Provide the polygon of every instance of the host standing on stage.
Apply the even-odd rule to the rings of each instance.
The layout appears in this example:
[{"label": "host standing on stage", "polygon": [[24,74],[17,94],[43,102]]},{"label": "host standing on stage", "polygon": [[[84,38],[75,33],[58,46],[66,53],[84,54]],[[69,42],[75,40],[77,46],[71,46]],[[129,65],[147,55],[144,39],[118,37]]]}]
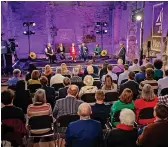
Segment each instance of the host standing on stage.
[{"label": "host standing on stage", "polygon": [[123,64],[125,64],[125,62],[126,50],[124,46],[124,43],[120,43],[120,49],[118,53],[118,59],[122,59],[123,60]]}]

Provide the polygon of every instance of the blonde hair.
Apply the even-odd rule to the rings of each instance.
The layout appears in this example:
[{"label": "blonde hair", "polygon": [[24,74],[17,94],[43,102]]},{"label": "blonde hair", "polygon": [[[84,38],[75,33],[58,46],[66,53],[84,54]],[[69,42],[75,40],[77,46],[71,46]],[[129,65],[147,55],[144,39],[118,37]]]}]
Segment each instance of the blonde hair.
[{"label": "blonde hair", "polygon": [[119,64],[123,64],[123,60],[122,59],[118,59],[117,63]]},{"label": "blonde hair", "polygon": [[84,78],[83,83],[87,86],[92,86],[94,81],[93,77],[89,75],[86,75]]},{"label": "blonde hair", "polygon": [[94,73],[94,70],[92,66],[90,64],[87,68],[88,75],[89,74],[90,74]]},{"label": "blonde hair", "polygon": [[67,71],[67,65],[64,63],[62,63],[61,66],[61,74],[68,72]]},{"label": "blonde hair", "polygon": [[46,97],[45,90],[41,89],[38,89],[35,93],[34,98],[34,102],[37,103],[42,103],[42,104],[46,103]]},{"label": "blonde hair", "polygon": [[151,85],[147,84],[145,84],[142,89],[142,93],[141,94],[142,98],[146,101],[153,101],[154,99],[154,91]]},{"label": "blonde hair", "polygon": [[47,75],[49,75],[52,71],[51,66],[50,65],[46,65],[45,68],[44,74]]}]

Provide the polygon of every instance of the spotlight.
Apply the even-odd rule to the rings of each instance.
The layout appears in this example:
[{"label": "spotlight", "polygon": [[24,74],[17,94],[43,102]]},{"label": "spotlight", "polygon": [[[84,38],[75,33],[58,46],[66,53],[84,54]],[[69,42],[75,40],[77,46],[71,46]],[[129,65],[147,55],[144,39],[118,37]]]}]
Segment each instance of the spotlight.
[{"label": "spotlight", "polygon": [[103,33],[107,33],[109,31],[105,30],[104,29]]},{"label": "spotlight", "polygon": [[137,9],[133,11],[132,12],[132,22],[138,21],[142,21],[144,16],[143,9]]},{"label": "spotlight", "polygon": [[101,34],[101,32],[102,31],[98,30],[97,29],[96,34]]},{"label": "spotlight", "polygon": [[24,31],[23,33],[24,35],[28,35],[28,31]]},{"label": "spotlight", "polygon": [[23,25],[25,27],[26,27],[30,24],[28,22],[24,22]]},{"label": "spotlight", "polygon": [[35,34],[35,31],[30,31],[30,34]]},{"label": "spotlight", "polygon": [[100,26],[101,24],[101,22],[96,22],[96,26]]},{"label": "spotlight", "polygon": [[101,24],[105,27],[108,25],[106,24],[108,23],[104,22]]},{"label": "spotlight", "polygon": [[136,18],[137,22],[138,21],[142,20],[142,16],[141,15],[137,15]]},{"label": "spotlight", "polygon": [[30,26],[35,26],[36,25],[35,22],[30,22]]}]

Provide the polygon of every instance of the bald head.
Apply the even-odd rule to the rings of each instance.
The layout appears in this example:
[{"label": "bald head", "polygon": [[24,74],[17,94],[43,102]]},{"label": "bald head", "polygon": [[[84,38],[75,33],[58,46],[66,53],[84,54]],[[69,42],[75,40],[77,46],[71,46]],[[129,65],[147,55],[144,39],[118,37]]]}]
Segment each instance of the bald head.
[{"label": "bald head", "polygon": [[92,111],[91,110],[91,106],[87,103],[83,103],[79,105],[78,110],[78,115],[82,117],[89,117],[91,115]]},{"label": "bald head", "polygon": [[79,90],[78,86],[74,85],[70,85],[67,91],[68,95],[71,95],[75,97],[78,95]]}]

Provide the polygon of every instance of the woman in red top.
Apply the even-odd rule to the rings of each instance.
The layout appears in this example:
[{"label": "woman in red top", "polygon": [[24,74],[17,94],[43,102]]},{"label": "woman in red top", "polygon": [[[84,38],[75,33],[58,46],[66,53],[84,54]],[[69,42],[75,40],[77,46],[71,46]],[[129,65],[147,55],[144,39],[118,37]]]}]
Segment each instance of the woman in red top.
[{"label": "woman in red top", "polygon": [[151,85],[147,84],[146,83],[142,89],[141,98],[136,100],[135,99],[134,106],[135,104],[136,115],[138,124],[143,125],[144,125],[154,122],[155,118],[145,119],[137,119],[139,118],[139,114],[142,109],[147,108],[154,108],[157,103],[158,99],[158,98],[154,93],[153,89],[152,89]]},{"label": "woman in red top", "polygon": [[70,54],[72,57],[72,59],[75,63],[76,61],[76,56],[77,50],[74,43],[72,43],[72,45],[70,49]]}]

